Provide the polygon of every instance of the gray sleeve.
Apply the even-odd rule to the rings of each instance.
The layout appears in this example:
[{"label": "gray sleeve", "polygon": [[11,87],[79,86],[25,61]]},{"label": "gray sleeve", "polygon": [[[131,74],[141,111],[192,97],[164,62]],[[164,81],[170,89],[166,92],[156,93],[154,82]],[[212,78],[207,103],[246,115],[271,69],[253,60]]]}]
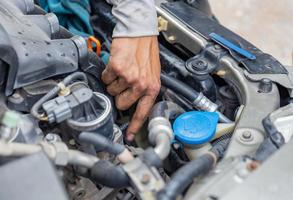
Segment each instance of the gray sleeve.
[{"label": "gray sleeve", "polygon": [[136,37],[145,36],[158,35],[158,28],[157,17],[154,0],[106,0],[108,3],[113,4],[112,12],[117,20],[117,24],[113,32],[113,37]]}]

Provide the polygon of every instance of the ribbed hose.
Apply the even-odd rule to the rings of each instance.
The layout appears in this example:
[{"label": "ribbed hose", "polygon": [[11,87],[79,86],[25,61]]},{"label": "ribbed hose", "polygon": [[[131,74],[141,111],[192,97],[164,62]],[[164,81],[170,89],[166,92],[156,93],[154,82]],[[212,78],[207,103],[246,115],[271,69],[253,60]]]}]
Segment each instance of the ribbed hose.
[{"label": "ribbed hose", "polygon": [[[58,95],[59,91],[61,90],[60,85],[59,83],[57,86],[56,86],[39,100],[35,103],[31,109],[31,114],[36,118],[40,120],[44,120],[44,118],[43,114],[40,114],[39,111],[42,105],[47,101],[53,98]],[[76,72],[66,77],[61,83],[63,83],[64,86],[66,86],[71,83],[71,82],[76,80],[80,80],[86,83],[87,83],[87,78],[85,74],[81,72]]]}]

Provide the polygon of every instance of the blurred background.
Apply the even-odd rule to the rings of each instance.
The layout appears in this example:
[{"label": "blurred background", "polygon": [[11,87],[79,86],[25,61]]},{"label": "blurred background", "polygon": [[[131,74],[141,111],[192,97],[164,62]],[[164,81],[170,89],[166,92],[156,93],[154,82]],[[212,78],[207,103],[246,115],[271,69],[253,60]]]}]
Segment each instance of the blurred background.
[{"label": "blurred background", "polygon": [[272,55],[285,65],[289,65],[293,66],[292,62],[293,58],[293,0],[210,0],[213,11],[221,23],[246,39],[265,52]]}]

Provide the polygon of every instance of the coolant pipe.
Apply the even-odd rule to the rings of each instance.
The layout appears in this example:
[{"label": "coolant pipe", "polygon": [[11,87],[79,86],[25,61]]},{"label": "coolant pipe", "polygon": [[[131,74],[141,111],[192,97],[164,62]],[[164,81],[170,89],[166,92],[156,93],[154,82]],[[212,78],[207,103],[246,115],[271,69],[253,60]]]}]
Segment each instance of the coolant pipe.
[{"label": "coolant pipe", "polygon": [[151,144],[155,145],[154,152],[158,155],[161,160],[163,160],[167,157],[170,152],[171,148],[171,141],[174,139],[173,132],[169,119],[184,112],[184,111],[181,107],[176,104],[172,102],[164,101],[161,102],[157,103],[154,107],[150,115],[150,121],[148,126],[149,134],[149,140]]},{"label": "coolant pipe", "polygon": [[211,112],[216,112],[220,115],[219,116],[220,122],[229,123],[232,121],[218,111],[217,112],[218,107],[218,105],[214,103],[206,97],[203,93],[195,91],[195,90],[184,83],[172,77],[162,73],[161,76],[161,81],[162,85],[168,88],[174,92],[180,94],[189,101],[192,105],[200,110]]},{"label": "coolant pipe", "polygon": [[186,190],[188,186],[192,183],[194,179],[203,175],[211,171],[216,164],[218,160],[222,158],[226,149],[228,146],[230,138],[228,138],[221,141],[214,146],[209,152],[204,154],[196,159],[191,161],[187,164],[182,167],[173,174],[170,181],[166,184],[165,188],[161,190],[158,194],[158,199],[163,200],[174,200]]}]

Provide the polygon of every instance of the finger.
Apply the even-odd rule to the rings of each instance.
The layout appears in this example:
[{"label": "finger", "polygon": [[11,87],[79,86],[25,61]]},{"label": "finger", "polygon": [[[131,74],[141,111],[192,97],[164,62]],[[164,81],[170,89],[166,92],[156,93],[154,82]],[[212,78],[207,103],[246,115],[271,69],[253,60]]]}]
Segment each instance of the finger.
[{"label": "finger", "polygon": [[121,93],[129,87],[129,85],[127,84],[125,79],[123,78],[119,78],[115,80],[107,87],[107,91],[110,95],[115,96]]},{"label": "finger", "polygon": [[108,85],[114,81],[116,78],[117,80],[117,75],[111,70],[112,69],[108,67],[103,71],[102,76],[102,81],[107,85]]},{"label": "finger", "polygon": [[155,101],[156,97],[152,96],[143,96],[139,101],[135,112],[127,130],[127,138],[130,142],[131,141],[134,139],[134,135],[139,131],[143,124],[146,120]]},{"label": "finger", "polygon": [[134,103],[144,95],[144,90],[140,88],[134,87],[133,87],[126,90],[116,97],[116,105],[118,109],[122,110],[126,110],[130,108]]}]

